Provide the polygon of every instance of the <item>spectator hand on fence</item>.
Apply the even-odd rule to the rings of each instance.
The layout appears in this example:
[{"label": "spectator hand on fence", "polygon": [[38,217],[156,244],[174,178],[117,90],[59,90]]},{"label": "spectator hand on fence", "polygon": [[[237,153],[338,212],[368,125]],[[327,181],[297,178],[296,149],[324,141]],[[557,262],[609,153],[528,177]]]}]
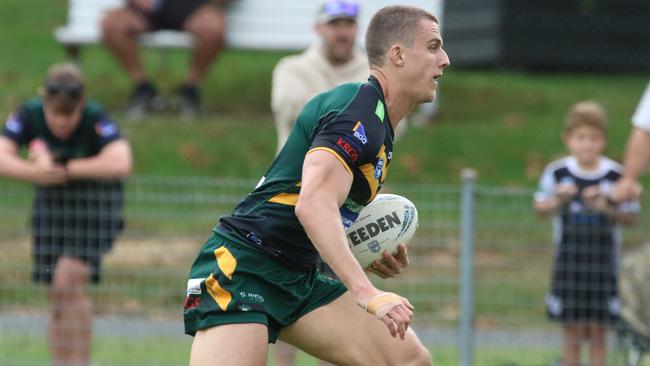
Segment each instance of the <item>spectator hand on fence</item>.
[{"label": "spectator hand on fence", "polygon": [[560,204],[568,202],[572,198],[577,194],[577,188],[574,184],[568,183],[562,183],[557,186],[555,190],[555,195],[558,200]]},{"label": "spectator hand on fence", "polygon": [[612,190],[611,195],[611,199],[616,202],[620,202],[634,200],[638,200],[643,192],[643,188],[637,180],[633,178],[624,176],[617,181]]},{"label": "spectator hand on fence", "polygon": [[613,208],[603,193],[598,186],[590,186],[585,188],[582,192],[581,196],[583,201],[588,208],[594,211],[602,213],[612,214],[614,213]]},{"label": "spectator hand on fence", "polygon": [[29,145],[29,154],[28,159],[35,169],[34,171],[33,182],[38,185],[43,186],[50,186],[65,183],[67,178],[67,174],[64,166],[55,163],[52,155],[48,149],[46,143],[40,139],[36,139]]}]

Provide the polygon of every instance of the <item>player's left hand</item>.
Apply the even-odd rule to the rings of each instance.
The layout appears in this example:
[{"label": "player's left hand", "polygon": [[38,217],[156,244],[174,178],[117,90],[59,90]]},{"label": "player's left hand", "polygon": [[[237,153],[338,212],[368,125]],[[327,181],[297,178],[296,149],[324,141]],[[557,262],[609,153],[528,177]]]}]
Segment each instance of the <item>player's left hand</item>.
[{"label": "player's left hand", "polygon": [[402,272],[403,269],[409,265],[408,255],[406,245],[403,244],[399,244],[396,253],[390,253],[389,251],[385,251],[381,260],[376,260],[371,263],[366,270],[369,272],[373,273],[381,278],[391,278]]}]

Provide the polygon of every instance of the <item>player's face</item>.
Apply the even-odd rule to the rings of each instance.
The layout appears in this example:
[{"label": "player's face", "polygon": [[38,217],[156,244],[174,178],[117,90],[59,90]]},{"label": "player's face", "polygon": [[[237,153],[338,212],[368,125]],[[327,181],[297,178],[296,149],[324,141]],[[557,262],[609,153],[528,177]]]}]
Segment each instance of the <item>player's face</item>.
[{"label": "player's face", "polygon": [[71,114],[62,113],[53,108],[53,107],[46,104],[44,106],[44,112],[47,125],[50,130],[55,137],[62,139],[68,138],[76,128],[80,122],[81,110],[83,103],[79,103],[79,105]]},{"label": "player's face", "polygon": [[404,75],[410,90],[411,90],[416,103],[423,103],[431,101],[435,99],[438,80],[443,74],[443,69],[451,63],[448,56],[442,47],[443,43],[438,23],[427,19],[421,21],[419,29],[415,36],[413,46],[405,48]]},{"label": "player's face", "polygon": [[324,51],[327,57],[332,64],[337,65],[343,64],[351,60],[352,56],[358,29],[357,23],[351,19],[338,19],[325,23],[316,25],[316,30],[322,39]]},{"label": "player's face", "polygon": [[589,126],[580,126],[565,135],[564,138],[565,143],[569,151],[578,161],[582,165],[590,165],[596,162],[603,152],[606,144],[606,137],[600,130]]}]

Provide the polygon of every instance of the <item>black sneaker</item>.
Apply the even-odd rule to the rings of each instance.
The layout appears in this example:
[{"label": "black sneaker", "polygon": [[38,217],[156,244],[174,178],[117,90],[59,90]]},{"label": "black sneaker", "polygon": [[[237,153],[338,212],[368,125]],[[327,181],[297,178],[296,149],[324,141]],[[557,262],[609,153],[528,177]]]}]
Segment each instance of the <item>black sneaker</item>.
[{"label": "black sneaker", "polygon": [[195,86],[184,84],[178,90],[178,95],[181,118],[185,120],[192,120],[201,114],[200,93],[197,87]]},{"label": "black sneaker", "polygon": [[162,101],[158,96],[158,92],[154,85],[148,81],[135,86],[132,92],[126,115],[128,120],[134,121],[141,120],[147,112],[160,109]]}]

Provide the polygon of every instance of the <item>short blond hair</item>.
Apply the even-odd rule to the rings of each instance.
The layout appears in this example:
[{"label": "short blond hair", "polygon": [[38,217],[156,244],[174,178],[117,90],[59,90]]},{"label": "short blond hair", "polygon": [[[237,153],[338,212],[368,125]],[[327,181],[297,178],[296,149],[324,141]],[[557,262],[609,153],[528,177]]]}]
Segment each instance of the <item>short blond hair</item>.
[{"label": "short blond hair", "polygon": [[592,101],[583,101],[575,104],[570,108],[566,116],[564,129],[564,133],[568,134],[575,130],[576,128],[585,126],[597,129],[605,135],[607,134],[607,115],[605,110],[599,103]]},{"label": "short blond hair", "polygon": [[416,7],[406,6],[388,6],[379,10],[372,18],[368,26],[365,39],[365,44],[370,66],[383,66],[385,57],[390,47],[396,43],[401,43],[408,47],[412,46],[421,21],[428,20],[438,23],[437,18],[427,11]]},{"label": "short blond hair", "polygon": [[71,114],[79,105],[83,99],[83,92],[84,86],[82,73],[77,66],[71,63],[54,64],[49,68],[42,86],[40,92],[45,104],[52,107],[55,111],[65,114]]}]

